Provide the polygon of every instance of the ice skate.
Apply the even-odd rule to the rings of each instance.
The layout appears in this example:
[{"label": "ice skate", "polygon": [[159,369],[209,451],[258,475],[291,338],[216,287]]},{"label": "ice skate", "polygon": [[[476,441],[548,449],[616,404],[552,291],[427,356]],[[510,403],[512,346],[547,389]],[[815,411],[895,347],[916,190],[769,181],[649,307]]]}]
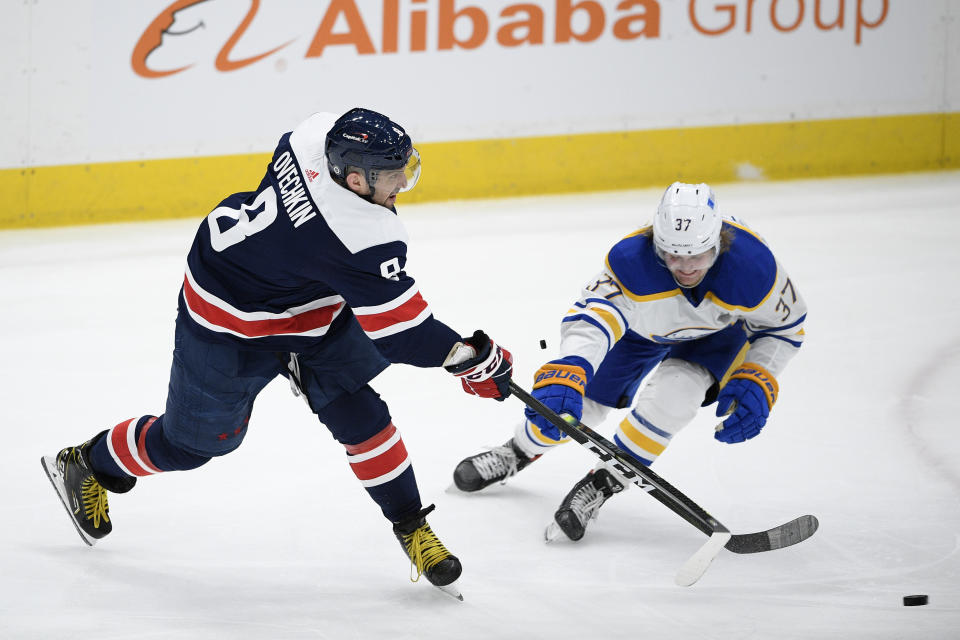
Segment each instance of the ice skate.
[{"label": "ice skate", "polygon": [[612,495],[624,490],[625,486],[606,468],[601,467],[591,471],[573,487],[563,500],[554,517],[554,522],[548,526],[545,535],[548,541],[556,539],[561,532],[571,540],[576,541],[582,539],[589,521],[596,518],[600,508]]},{"label": "ice skate", "polygon": [[[112,526],[109,516],[109,508],[106,488],[97,478],[89,464],[88,456],[90,448],[104,434],[100,435],[78,447],[69,447],[62,450],[55,456],[43,456],[40,462],[79,534],[86,544],[91,546],[111,532]],[[136,478],[114,479],[105,479],[106,486],[116,493],[122,493],[131,489],[136,482]]]},{"label": "ice skate", "polygon": [[503,445],[467,458],[460,462],[454,472],[454,482],[457,488],[465,492],[475,492],[497,482],[504,483],[509,478],[523,469],[540,456],[529,457],[516,446],[513,437]]},{"label": "ice skate", "polygon": [[463,597],[456,585],[456,581],[461,575],[462,567],[458,558],[449,552],[439,540],[424,517],[435,509],[433,504],[406,519],[394,524],[393,530],[398,540],[411,561],[411,581],[415,582],[424,574],[429,582],[451,596],[462,601]]}]

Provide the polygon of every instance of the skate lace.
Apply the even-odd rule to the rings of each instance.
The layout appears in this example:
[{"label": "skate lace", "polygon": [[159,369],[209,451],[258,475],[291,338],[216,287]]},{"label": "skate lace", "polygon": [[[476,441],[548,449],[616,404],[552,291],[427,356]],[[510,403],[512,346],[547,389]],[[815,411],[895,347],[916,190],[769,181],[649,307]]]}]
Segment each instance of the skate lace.
[{"label": "skate lace", "polygon": [[588,482],[583,488],[574,495],[570,502],[569,507],[583,524],[590,520],[597,518],[600,506],[605,502],[607,498],[602,491],[596,488],[592,482]]},{"label": "skate lace", "polygon": [[410,534],[404,535],[404,544],[411,561],[411,572],[410,577],[412,583],[418,581],[421,575],[443,560],[450,556],[449,552],[438,539],[428,524],[424,524]]},{"label": "skate lace", "polygon": [[93,521],[94,527],[99,527],[101,520],[109,522],[107,493],[99,483],[92,476],[83,480],[81,484],[81,497],[83,505],[85,519]]},{"label": "skate lace", "polygon": [[509,477],[518,473],[518,461],[516,453],[508,446],[500,446],[476,457],[473,461],[473,465],[482,478],[486,481],[496,477],[504,484]]}]

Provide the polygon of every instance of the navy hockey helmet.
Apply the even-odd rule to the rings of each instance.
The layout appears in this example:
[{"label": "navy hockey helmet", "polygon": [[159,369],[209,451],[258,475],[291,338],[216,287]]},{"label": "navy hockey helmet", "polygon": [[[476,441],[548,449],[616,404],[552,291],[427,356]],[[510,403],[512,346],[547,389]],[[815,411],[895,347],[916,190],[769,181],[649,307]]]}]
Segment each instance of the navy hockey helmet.
[{"label": "navy hockey helmet", "polygon": [[387,116],[366,108],[353,108],[338,119],[327,134],[325,151],[331,174],[334,178],[345,179],[350,168],[362,169],[368,184],[372,187],[384,176],[390,175],[399,181],[401,172],[407,183],[399,188],[400,192],[410,191],[416,184],[421,172],[419,152],[413,147],[411,139],[400,125],[390,120]]}]

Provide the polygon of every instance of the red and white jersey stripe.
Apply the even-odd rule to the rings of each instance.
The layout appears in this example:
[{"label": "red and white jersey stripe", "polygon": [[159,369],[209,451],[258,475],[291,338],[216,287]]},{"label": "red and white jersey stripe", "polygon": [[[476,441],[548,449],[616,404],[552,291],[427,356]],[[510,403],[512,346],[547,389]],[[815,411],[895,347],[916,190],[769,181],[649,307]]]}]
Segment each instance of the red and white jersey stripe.
[{"label": "red and white jersey stripe", "polygon": [[414,284],[399,296],[388,302],[379,305],[362,307],[353,307],[352,310],[362,328],[371,339],[376,339],[390,336],[419,325],[429,318],[432,313],[429,306]]},{"label": "red and white jersey stripe", "polygon": [[391,422],[387,427],[375,436],[361,443],[354,445],[345,445],[348,456],[348,461],[355,474],[365,488],[383,484],[397,477],[412,465],[399,431]]},{"label": "red and white jersey stripe", "polygon": [[335,318],[340,314],[345,305],[344,298],[338,295],[326,297],[276,313],[263,311],[243,312],[199,286],[187,266],[183,287],[183,294],[187,310],[193,320],[208,329],[244,338],[257,338],[269,336],[293,336],[318,337],[326,334]]},{"label": "red and white jersey stripe", "polygon": [[155,421],[157,417],[150,417],[141,430],[140,437],[136,438],[136,426],[139,418],[135,418],[117,425],[110,430],[107,435],[107,442],[109,453],[117,464],[123,471],[132,476],[146,476],[162,472],[154,465],[147,454],[145,445],[147,432]]}]

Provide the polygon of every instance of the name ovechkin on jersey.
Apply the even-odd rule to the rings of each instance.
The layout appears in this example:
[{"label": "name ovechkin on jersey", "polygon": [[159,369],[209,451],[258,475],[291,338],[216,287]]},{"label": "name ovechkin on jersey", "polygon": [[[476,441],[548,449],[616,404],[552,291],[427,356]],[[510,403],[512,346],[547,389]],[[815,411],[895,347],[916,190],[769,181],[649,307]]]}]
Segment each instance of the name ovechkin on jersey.
[{"label": "name ovechkin on jersey", "polygon": [[274,161],[272,168],[277,178],[280,195],[283,205],[295,227],[297,228],[317,215],[312,203],[307,194],[290,151],[286,150]]}]

